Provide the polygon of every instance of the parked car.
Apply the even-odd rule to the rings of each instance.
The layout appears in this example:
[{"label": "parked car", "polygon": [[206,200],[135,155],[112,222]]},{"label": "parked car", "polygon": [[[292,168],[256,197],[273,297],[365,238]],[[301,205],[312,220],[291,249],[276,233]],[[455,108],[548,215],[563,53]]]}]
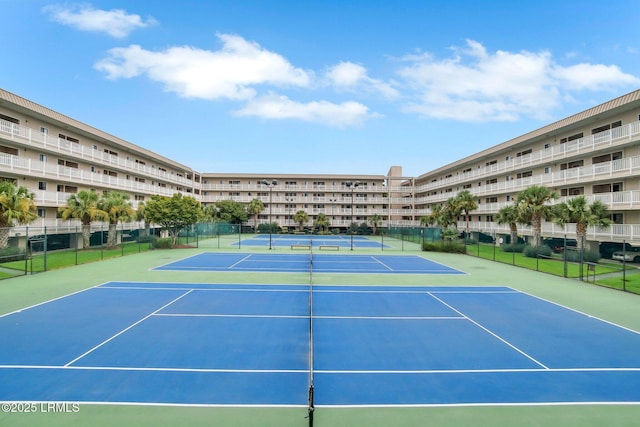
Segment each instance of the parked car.
[{"label": "parked car", "polygon": [[612,259],[614,260],[630,262],[636,263],[640,263],[640,247],[632,247],[623,251],[617,251],[612,254]]},{"label": "parked car", "polygon": [[602,258],[607,258],[611,259],[614,252],[625,250],[628,251],[633,251],[634,247],[630,244],[625,242],[624,244],[620,242],[600,242],[599,248],[600,254]]},{"label": "parked car", "polygon": [[[543,238],[543,244],[549,246],[553,252],[558,253],[562,252],[565,248],[565,238]],[[577,245],[577,240],[573,239],[566,239],[566,247],[569,249],[576,249]]]}]

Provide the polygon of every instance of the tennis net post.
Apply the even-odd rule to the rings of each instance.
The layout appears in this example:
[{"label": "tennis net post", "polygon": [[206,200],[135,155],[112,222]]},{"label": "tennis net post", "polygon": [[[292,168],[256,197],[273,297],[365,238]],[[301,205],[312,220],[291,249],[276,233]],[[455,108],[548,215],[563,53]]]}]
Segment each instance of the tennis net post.
[{"label": "tennis net post", "polygon": [[309,427],[313,427],[314,413],[315,408],[314,399],[314,366],[313,319],[313,247],[311,243],[310,247],[309,266],[309,377],[308,400],[308,423]]}]

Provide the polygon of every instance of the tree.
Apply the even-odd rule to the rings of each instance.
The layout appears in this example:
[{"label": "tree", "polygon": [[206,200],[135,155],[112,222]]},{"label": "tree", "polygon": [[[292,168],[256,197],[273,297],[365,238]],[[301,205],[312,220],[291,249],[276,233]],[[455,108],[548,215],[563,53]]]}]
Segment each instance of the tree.
[{"label": "tree", "polygon": [[304,210],[300,210],[295,213],[293,218],[295,222],[299,224],[299,231],[303,231],[304,227],[304,224],[308,222],[309,218],[308,219],[308,215]]},{"label": "tree", "polygon": [[144,225],[144,232],[143,236],[147,237],[150,233],[150,225],[147,219],[147,217],[145,208],[145,204],[142,200],[140,203],[139,201],[138,207],[136,211],[135,216],[136,221],[142,221]]},{"label": "tree", "polygon": [[90,248],[91,223],[95,221],[108,221],[108,214],[98,207],[99,197],[97,193],[93,190],[89,191],[85,190],[81,190],[76,194],[72,194],[67,201],[67,204],[59,209],[62,219],[66,220],[70,218],[74,218],[80,220],[81,224],[83,241],[83,248]]},{"label": "tree", "polygon": [[474,196],[467,190],[463,190],[454,198],[454,202],[459,213],[465,212],[464,213],[466,225],[466,233],[468,236],[469,230],[470,212],[477,209],[478,207],[475,196]]},{"label": "tree", "polygon": [[262,201],[257,198],[253,198],[249,203],[247,207],[247,213],[253,217],[254,221],[254,231],[257,231],[257,223],[259,214],[264,211],[265,207]]},{"label": "tree", "polygon": [[112,248],[116,246],[117,236],[117,224],[122,221],[123,222],[129,221],[134,217],[135,213],[130,201],[129,202],[130,197],[128,194],[118,191],[111,191],[107,193],[99,200],[98,207],[108,214],[108,226],[107,247]]},{"label": "tree", "polygon": [[553,218],[553,209],[549,202],[558,198],[558,195],[545,186],[533,185],[519,193],[516,200],[516,204],[518,209],[521,222],[530,222],[533,228],[533,238],[534,246],[539,246],[541,243],[541,228],[542,220],[547,220]]},{"label": "tree", "polygon": [[382,221],[382,217],[381,216],[377,214],[372,214],[368,219],[368,220],[371,225],[373,229],[373,234],[376,235],[379,227]]},{"label": "tree", "polygon": [[516,205],[508,205],[501,208],[497,213],[495,217],[495,221],[499,224],[505,224],[509,225],[510,231],[510,241],[513,246],[517,241],[517,225],[520,221],[519,213]]},{"label": "tree", "polygon": [[211,204],[204,206],[203,211],[203,220],[211,222],[215,221],[217,218],[217,211],[215,205]]},{"label": "tree", "polygon": [[330,222],[327,216],[323,213],[319,213],[317,216],[316,220],[314,222],[314,227],[317,228],[320,233],[324,233],[328,231],[330,226]]},{"label": "tree", "polygon": [[176,193],[172,197],[155,195],[151,197],[151,199],[146,205],[145,209],[148,221],[152,223],[158,224],[168,231],[172,239],[172,246],[176,245],[179,232],[183,229],[196,223],[202,218],[203,214],[201,206],[197,200],[190,196],[184,196],[180,193]]},{"label": "tree", "polygon": [[248,215],[247,211],[242,203],[232,200],[220,200],[215,203],[216,211],[216,217],[218,221],[226,222],[234,224],[240,224],[248,220]]},{"label": "tree", "polygon": [[556,205],[554,209],[554,221],[558,224],[562,226],[568,223],[576,223],[576,237],[582,248],[587,231],[587,226],[592,226],[609,227],[612,223],[607,206],[603,203],[596,200],[590,206],[585,196],[581,195]]},{"label": "tree", "polygon": [[16,223],[22,225],[28,224],[38,218],[35,203],[33,199],[34,195],[25,187],[17,187],[12,183],[8,181],[0,181],[0,248],[5,248],[8,246],[10,230]]}]

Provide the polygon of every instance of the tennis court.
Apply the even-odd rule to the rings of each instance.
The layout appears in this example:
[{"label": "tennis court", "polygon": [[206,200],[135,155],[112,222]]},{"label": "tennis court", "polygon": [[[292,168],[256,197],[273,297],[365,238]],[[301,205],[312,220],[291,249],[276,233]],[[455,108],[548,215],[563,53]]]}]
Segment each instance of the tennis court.
[{"label": "tennis court", "polygon": [[292,246],[312,246],[317,248],[324,247],[332,247],[337,250],[353,248],[358,249],[388,249],[392,247],[386,244],[382,241],[372,239],[365,236],[357,235],[314,235],[294,234],[290,235],[284,234],[275,234],[271,235],[265,234],[260,234],[244,239],[239,242],[232,242],[229,246],[246,246],[267,247],[288,248]]},{"label": "tennis court", "polygon": [[[432,268],[406,274],[382,274],[359,265],[358,257],[370,257],[370,253],[344,255],[290,252],[265,253],[205,252],[197,250],[155,252],[16,280],[28,293],[53,296],[32,304],[21,304],[0,317],[0,402],[77,402],[82,411],[59,419],[0,413],[0,425],[66,425],[74,420],[86,424],[97,414],[103,425],[125,424],[136,417],[150,425],[188,424],[193,425],[346,426],[417,425],[428,419],[431,425],[529,426],[538,424],[524,420],[523,413],[542,424],[563,425],[634,425],[640,406],[640,336],[634,324],[623,326],[637,311],[637,303],[616,292],[554,278],[545,284],[545,276],[472,258],[443,254],[432,257],[385,253],[401,265],[433,263]],[[55,296],[54,287],[71,282],[68,293]],[[321,261],[326,255],[327,270],[339,273],[322,274]],[[444,266],[457,273],[433,274]],[[357,264],[354,272],[345,269],[342,264]],[[186,262],[195,268],[177,269]],[[229,270],[206,270],[211,265]],[[112,279],[95,283],[97,276]],[[244,266],[237,262],[250,255]]]},{"label": "tennis court", "polygon": [[262,272],[307,272],[310,268],[310,259],[313,259],[313,273],[332,273],[417,274],[465,274],[460,271],[442,264],[414,255],[335,255],[311,253],[297,254],[290,253],[284,254],[224,253],[207,252],[199,254],[160,266],[153,269],[161,271],[209,271]]},{"label": "tennis court", "polygon": [[0,318],[0,340],[7,344],[0,349],[0,400],[232,405],[306,406],[310,382],[315,384],[315,407],[339,405],[446,405],[469,404],[640,402],[640,334],[505,287],[482,288],[466,287],[347,287],[288,285],[243,285],[111,282]]}]

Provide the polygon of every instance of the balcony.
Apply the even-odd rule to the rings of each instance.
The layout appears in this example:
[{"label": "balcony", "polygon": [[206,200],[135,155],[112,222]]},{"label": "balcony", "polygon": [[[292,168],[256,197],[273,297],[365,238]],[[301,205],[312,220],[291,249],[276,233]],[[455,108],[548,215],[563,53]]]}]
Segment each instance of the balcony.
[{"label": "balcony", "polygon": [[176,193],[181,193],[199,198],[199,196],[187,192],[165,187],[143,183],[133,180],[120,178],[76,168],[72,168],[59,165],[2,153],[0,153],[0,171],[4,171],[16,174],[25,175],[35,178],[43,177],[41,179],[50,180],[57,179],[66,183],[73,183],[89,187],[98,187],[111,189],[152,195],[156,194],[170,196]]},{"label": "balcony", "polygon": [[[565,159],[571,156],[585,155],[608,146],[621,146],[640,139],[640,122],[634,122],[626,125],[562,144],[519,157],[514,158],[491,165],[478,168],[466,173],[462,173],[451,177],[416,186],[416,193],[425,192],[496,175],[496,174],[512,172],[521,169],[550,163],[554,160]],[[407,191],[402,187],[394,187],[389,191],[394,192]]]},{"label": "balcony", "polygon": [[96,149],[56,137],[52,137],[45,133],[0,119],[0,136],[8,140],[15,141],[37,150],[63,155],[84,160],[92,164],[118,169],[124,172],[137,172],[145,177],[154,178],[188,187],[199,187],[199,184],[182,176],[138,163],[121,157],[102,152]]}]

